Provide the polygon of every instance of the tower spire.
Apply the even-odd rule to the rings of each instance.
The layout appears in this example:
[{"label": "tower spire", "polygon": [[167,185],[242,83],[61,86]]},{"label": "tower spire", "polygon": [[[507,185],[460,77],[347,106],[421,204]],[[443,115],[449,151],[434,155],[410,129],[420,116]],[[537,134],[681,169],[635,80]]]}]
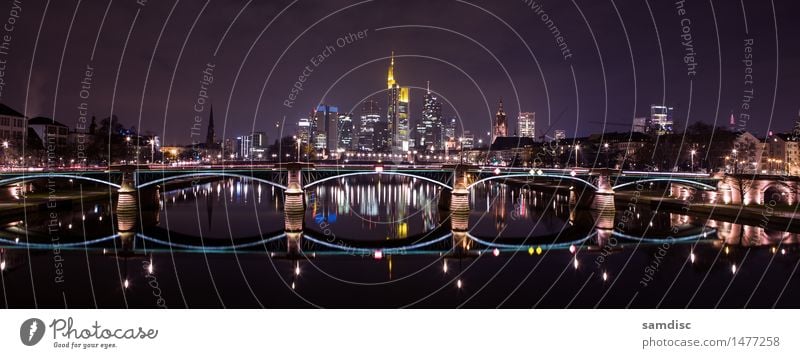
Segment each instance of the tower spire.
[{"label": "tower spire", "polygon": [[430,91],[430,81],[427,81],[427,92],[428,94],[432,93]]},{"label": "tower spire", "polygon": [[392,50],[391,55],[390,65],[388,71],[387,82],[388,88],[391,89],[396,83],[395,79],[394,78],[394,53]]},{"label": "tower spire", "polygon": [[206,142],[206,147],[209,148],[213,147],[216,143],[213,112],[213,104],[211,104],[210,107],[209,123],[208,124]]}]

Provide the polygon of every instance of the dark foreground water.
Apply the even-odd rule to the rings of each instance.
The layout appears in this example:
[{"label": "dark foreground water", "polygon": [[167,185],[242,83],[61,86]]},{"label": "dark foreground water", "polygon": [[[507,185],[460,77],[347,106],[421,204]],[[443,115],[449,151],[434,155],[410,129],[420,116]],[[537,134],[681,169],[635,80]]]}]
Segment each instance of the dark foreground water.
[{"label": "dark foreground water", "polygon": [[765,229],[673,213],[642,205],[610,209],[608,200],[595,199],[595,209],[577,209],[575,204],[581,193],[540,188],[522,189],[512,184],[489,184],[472,191],[470,215],[457,215],[439,209],[439,188],[426,182],[385,176],[343,179],[308,190],[303,215],[286,215],[282,191],[266,185],[230,179],[183,188],[166,188],[156,205],[138,205],[132,196],[28,210],[25,216],[4,217],[0,256],[3,307],[449,307],[799,307],[798,236],[792,229]]}]

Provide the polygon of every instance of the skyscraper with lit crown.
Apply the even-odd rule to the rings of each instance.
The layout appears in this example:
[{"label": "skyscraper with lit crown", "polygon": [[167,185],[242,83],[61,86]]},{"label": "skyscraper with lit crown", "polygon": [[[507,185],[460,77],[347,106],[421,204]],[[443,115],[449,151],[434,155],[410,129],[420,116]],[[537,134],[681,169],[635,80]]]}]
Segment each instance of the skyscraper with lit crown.
[{"label": "skyscraper with lit crown", "polygon": [[394,57],[392,51],[391,61],[388,71],[387,82],[388,90],[387,117],[389,136],[389,146],[393,152],[404,152],[408,150],[409,146],[409,111],[410,89],[407,87],[400,87],[395,80],[394,75]]}]

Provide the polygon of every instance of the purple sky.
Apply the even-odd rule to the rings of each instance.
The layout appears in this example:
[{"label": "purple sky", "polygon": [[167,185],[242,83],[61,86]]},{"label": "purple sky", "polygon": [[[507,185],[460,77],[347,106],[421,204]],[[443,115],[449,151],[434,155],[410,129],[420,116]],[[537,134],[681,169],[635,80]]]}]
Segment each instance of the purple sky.
[{"label": "purple sky", "polygon": [[[396,54],[395,76],[400,85],[423,88],[429,80],[432,89],[446,99],[443,108],[447,117],[459,115],[465,128],[479,134],[488,131],[498,99],[502,97],[513,129],[518,111],[536,111],[539,134],[549,126],[581,135],[602,131],[602,122],[629,122],[633,116],[646,116],[650,104],[664,102],[675,107],[675,118],[682,123],[700,121],[726,123],[732,112],[739,114],[744,91],[752,87],[745,82],[745,40],[753,39],[752,88],[755,94],[746,128],[755,132],[788,131],[797,117],[800,76],[798,48],[800,4],[793,0],[776,1],[773,7],[767,0],[719,1],[686,1],[683,16],[674,1],[636,0],[539,0],[543,13],[530,8],[530,1],[308,1],[149,1],[142,7],[135,0],[91,1],[25,1],[13,31],[0,31],[11,38],[8,54],[0,56],[6,63],[1,101],[30,117],[44,115],[74,127],[77,121],[80,89],[87,65],[94,69],[88,104],[89,112],[101,118],[115,113],[124,124],[162,135],[166,144],[190,142],[197,98],[208,62],[214,64],[214,81],[208,88],[214,105],[217,136],[231,137],[255,130],[267,131],[270,143],[280,134],[291,135],[295,121],[321,102],[349,110],[374,93],[385,110],[386,71],[391,50]],[[282,105],[306,65],[313,69],[290,109]],[[564,38],[572,56],[565,60],[542,16],[549,16]],[[423,90],[412,90],[412,122],[420,117]],[[683,55],[689,50],[696,52],[697,71],[690,81]],[[336,39],[365,30],[367,37],[339,47]],[[316,66],[309,61],[328,45],[336,50]],[[691,49],[683,44],[681,23],[690,24]],[[14,3],[7,1],[0,11],[0,21],[6,24]],[[623,131],[624,126],[607,126],[606,131]],[[205,127],[209,107],[200,114]],[[286,125],[275,128],[285,117]]]}]

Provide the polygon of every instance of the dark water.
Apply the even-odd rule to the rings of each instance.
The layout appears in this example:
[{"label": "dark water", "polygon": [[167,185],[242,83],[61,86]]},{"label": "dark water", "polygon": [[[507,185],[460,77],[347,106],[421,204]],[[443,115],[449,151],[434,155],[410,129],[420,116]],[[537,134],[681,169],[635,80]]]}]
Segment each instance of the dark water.
[{"label": "dark water", "polygon": [[6,217],[2,222],[2,306],[8,307],[408,307],[797,307],[800,297],[798,233],[743,225],[637,205],[612,207],[609,198],[594,198],[593,209],[577,209],[581,193],[547,188],[522,189],[514,185],[490,184],[477,187],[470,195],[471,211],[467,216],[440,209],[441,189],[425,181],[387,176],[347,178],[312,188],[306,193],[304,215],[292,215],[281,191],[265,184],[228,179],[182,188],[168,188],[148,205],[124,194],[110,202],[107,198],[51,209],[31,209],[24,216]]}]

